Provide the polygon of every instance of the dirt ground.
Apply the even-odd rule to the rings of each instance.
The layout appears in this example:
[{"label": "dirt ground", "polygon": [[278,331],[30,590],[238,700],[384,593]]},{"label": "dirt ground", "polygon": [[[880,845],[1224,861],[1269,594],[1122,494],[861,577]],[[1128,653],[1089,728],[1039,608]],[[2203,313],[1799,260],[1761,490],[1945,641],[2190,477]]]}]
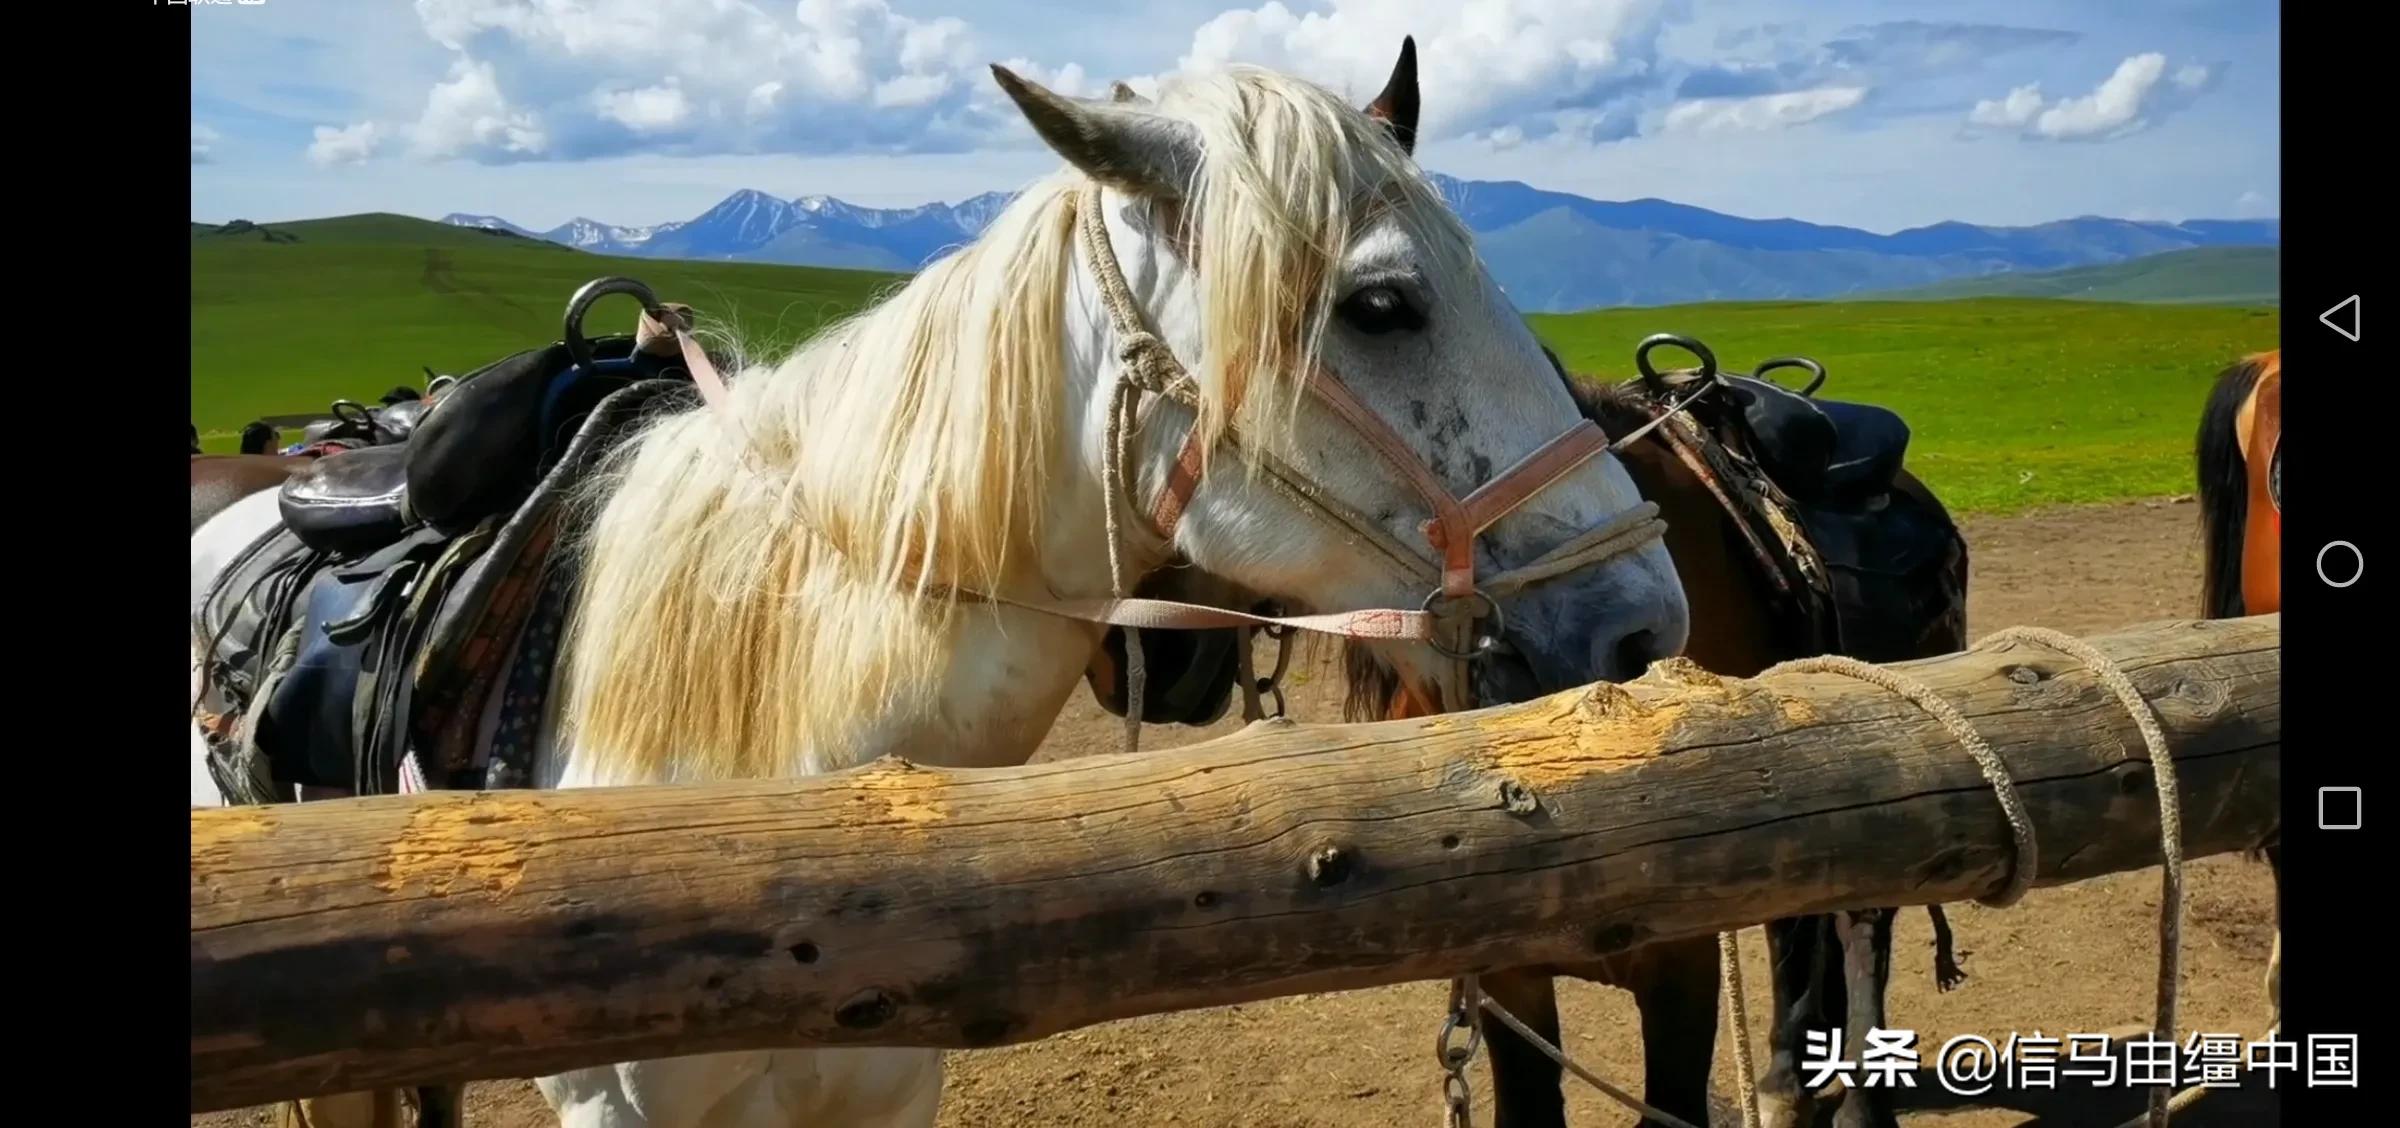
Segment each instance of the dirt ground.
[{"label": "dirt ground", "polygon": [[[1439,1074],[1432,1057],[1447,984],[1420,983],[1379,990],[1313,996],[1117,1022],[1018,1047],[950,1055],[942,1128],[1127,1128],[1169,1124],[1200,1128],[1372,1128],[1440,1123]],[[1968,981],[1951,994],[1935,990],[1928,915],[1915,909],[1900,915],[1887,1011],[1891,1025],[1916,1029],[1925,1055],[1954,1034],[1979,1034],[2003,1044],[2011,1032],[2064,1035],[2144,1028],[2152,1016],[2159,871],[2148,870],[2033,892],[2011,910],[1949,905]],[[1964,520],[1971,553],[1970,634],[1979,636],[2009,625],[2042,625],[2080,634],[2193,613],[2200,581],[2195,509],[2190,503],[2161,500]],[[2268,1019],[2261,982],[2273,936],[2273,885],[2264,865],[2225,855],[2187,866],[2178,1027],[2256,1037]],[[2141,1108],[2133,1091],[2072,1088],[1957,1098],[1927,1076],[1900,1097],[1905,1124],[1957,1128],[2118,1124]],[[1566,1049],[1601,1076],[1638,1091],[1642,1056],[1637,1013],[1626,993],[1572,980],[1560,985]],[[469,1122],[474,1128],[538,1128],[556,1123],[528,1082],[471,1086]],[[1043,749],[1044,760],[1116,750],[1121,725],[1079,694]],[[2215,1093],[2175,1119],[2186,1128],[2275,1124],[2273,1105],[2247,1093]],[[1293,677],[1292,714],[1303,721],[1339,719],[1340,674],[1320,660]],[[1623,1126],[1637,1118],[1598,1092],[1569,1078],[1567,1090],[1572,1123]],[[1753,929],[1742,935],[1757,1056],[1764,1060],[1764,939]],[[1716,1124],[1736,1124],[1729,1037],[1720,1038]],[[1236,730],[1238,717],[1209,730],[1153,731],[1144,747],[1170,747]],[[193,1117],[194,1128],[265,1125],[261,1111]],[[1480,1056],[1473,1072],[1478,1123],[1488,1123],[1488,1082]]]}]

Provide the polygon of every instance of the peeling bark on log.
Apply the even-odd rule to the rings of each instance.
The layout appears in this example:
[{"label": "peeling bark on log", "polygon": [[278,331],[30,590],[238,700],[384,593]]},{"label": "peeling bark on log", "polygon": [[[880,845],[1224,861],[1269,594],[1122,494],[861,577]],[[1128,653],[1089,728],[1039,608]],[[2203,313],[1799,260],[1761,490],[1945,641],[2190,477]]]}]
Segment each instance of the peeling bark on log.
[{"label": "peeling bark on log", "polygon": [[[395,797],[191,812],[191,1110],[400,1085],[526,1076],[607,1062],[777,1045],[995,1046],[1130,1016],[1572,959],[1814,911],[1965,900],[1997,889],[2011,864],[2008,829],[1973,760],[1925,713],[1881,689],[1832,674],[1722,681],[1678,662],[1637,681],[1482,711],[1368,725],[1261,724],[1212,743],[1168,752],[981,771],[935,771],[891,759],[807,781]],[[2007,762],[2038,833],[2041,886],[2158,864],[2153,775],[2131,717],[2086,669],[2046,648],[2024,645],[1900,664],[1962,710]],[[2279,826],[2280,617],[2154,624],[2091,640],[2125,667],[2164,721],[2183,794],[2187,858],[2249,848]]]}]

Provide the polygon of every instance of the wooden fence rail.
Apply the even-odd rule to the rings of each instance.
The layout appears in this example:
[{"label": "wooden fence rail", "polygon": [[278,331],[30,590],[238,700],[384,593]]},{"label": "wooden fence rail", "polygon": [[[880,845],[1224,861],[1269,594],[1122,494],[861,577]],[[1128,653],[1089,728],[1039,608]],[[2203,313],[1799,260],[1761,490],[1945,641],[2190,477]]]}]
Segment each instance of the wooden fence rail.
[{"label": "wooden fence rail", "polygon": [[[2008,829],[1973,760],[1929,715],[1878,687],[1824,673],[1723,681],[1676,663],[1637,682],[1470,713],[1365,725],[1262,724],[1194,748],[984,771],[940,771],[889,759],[818,779],[726,785],[409,796],[191,812],[191,1107],[195,1112],[395,1085],[522,1076],[622,1060],[781,1045],[992,1046],[1131,1016],[1581,957],[1810,911],[1964,900],[1996,889],[2011,866]],[[2085,668],[2044,648],[2013,646],[1900,665],[1968,716],[2007,762],[2038,835],[2040,886],[2154,865],[2159,859],[2153,777],[2131,717]],[[2279,617],[2150,625],[2090,640],[2125,668],[2160,714],[2175,754],[2189,858],[2247,848],[2279,826]]]}]

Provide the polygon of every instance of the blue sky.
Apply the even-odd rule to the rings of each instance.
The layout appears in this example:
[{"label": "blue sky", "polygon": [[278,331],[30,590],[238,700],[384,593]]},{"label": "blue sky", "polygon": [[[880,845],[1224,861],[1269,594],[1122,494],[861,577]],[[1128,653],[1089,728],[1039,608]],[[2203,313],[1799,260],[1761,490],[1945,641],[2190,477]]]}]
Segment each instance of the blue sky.
[{"label": "blue sky", "polygon": [[2016,225],[2090,213],[2155,220],[2279,215],[2279,10],[2257,0],[1266,0],[415,0],[268,0],[159,12],[192,24],[192,218],[275,220],[379,210],[434,217],[454,211],[494,214],[540,230],[579,215],[626,225],[689,218],[738,188],[899,207],[1018,186],[1056,165],[996,90],[986,65],[999,61],[1066,94],[1098,95],[1116,78],[1144,88],[1181,70],[1248,61],[1296,72],[1364,100],[1379,87],[1405,33],[1419,42],[1425,120],[1418,156],[1427,167],[1469,179],[1511,179],[1602,199],[1664,198],[1752,217],[1787,217],[1887,231],[1949,219]]}]

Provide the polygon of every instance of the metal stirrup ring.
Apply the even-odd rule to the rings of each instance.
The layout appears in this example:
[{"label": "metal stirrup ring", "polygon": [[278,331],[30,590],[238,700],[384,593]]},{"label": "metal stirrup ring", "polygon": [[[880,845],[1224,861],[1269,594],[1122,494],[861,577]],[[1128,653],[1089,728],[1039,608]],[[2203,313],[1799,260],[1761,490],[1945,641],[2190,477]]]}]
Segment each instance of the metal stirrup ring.
[{"label": "metal stirrup ring", "polygon": [[589,369],[595,361],[591,343],[585,336],[582,325],[587,311],[599,298],[615,294],[630,294],[640,302],[643,310],[664,327],[673,327],[678,323],[673,314],[665,308],[651,288],[637,280],[619,276],[596,279],[578,289],[570,298],[562,328],[562,339],[568,350],[570,359],[576,366]]},{"label": "metal stirrup ring", "polygon": [[[1471,660],[1481,657],[1494,647],[1505,623],[1504,614],[1491,596],[1477,587],[1465,599],[1479,600],[1483,606],[1483,612],[1469,616],[1470,623],[1491,619],[1491,626],[1472,645],[1471,649],[1463,652],[1452,650],[1439,637],[1429,640],[1429,644],[1440,654],[1456,660]],[[1420,610],[1442,619],[1450,618],[1444,612],[1435,610],[1436,602],[1448,602],[1453,598],[1437,587],[1423,601]]]}]

